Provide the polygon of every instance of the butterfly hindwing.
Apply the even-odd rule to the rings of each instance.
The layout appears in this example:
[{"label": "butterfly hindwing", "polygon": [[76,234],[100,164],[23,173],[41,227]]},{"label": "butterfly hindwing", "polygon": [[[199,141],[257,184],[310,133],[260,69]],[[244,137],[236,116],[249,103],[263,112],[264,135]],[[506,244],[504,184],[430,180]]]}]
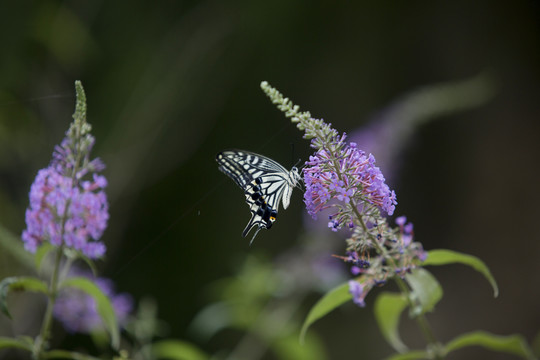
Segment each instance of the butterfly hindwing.
[{"label": "butterfly hindwing", "polygon": [[300,177],[296,168],[288,171],[278,163],[264,156],[242,150],[228,150],[218,154],[216,158],[220,170],[233,179],[245,192],[246,200],[251,212],[251,218],[243,232],[244,238],[253,227],[258,227],[251,241],[255,238],[259,230],[263,228],[269,229],[276,219],[280,201],[285,209],[289,206],[293,186],[297,185]]}]

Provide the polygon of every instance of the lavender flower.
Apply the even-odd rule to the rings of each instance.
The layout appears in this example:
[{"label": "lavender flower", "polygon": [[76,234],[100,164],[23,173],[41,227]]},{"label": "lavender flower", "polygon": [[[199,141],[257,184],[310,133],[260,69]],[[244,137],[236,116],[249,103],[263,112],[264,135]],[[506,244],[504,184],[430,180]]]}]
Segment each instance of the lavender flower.
[{"label": "lavender flower", "polygon": [[[371,227],[369,232],[378,232],[376,240],[381,246],[382,251],[376,252],[371,256],[369,260],[365,260],[365,250],[360,250],[360,255],[355,251],[349,251],[347,257],[340,257],[346,262],[353,264],[350,270],[353,275],[360,275],[363,286],[363,298],[373,286],[379,286],[384,285],[391,276],[398,276],[404,278],[406,274],[410,272],[421,264],[426,258],[427,254],[423,249],[421,243],[413,242],[413,227],[412,223],[406,223],[406,216],[401,216],[396,219],[397,228],[389,228],[386,223],[382,223],[375,227]],[[352,247],[356,247],[360,249],[372,248],[373,244],[364,242],[362,234],[357,237],[358,232],[354,231],[352,235],[347,241]],[[353,301],[357,296],[358,289],[349,283],[351,295],[353,295]],[[355,301],[358,305],[363,306],[359,302]]]},{"label": "lavender flower", "polygon": [[353,143],[347,145],[343,144],[345,134],[335,143],[335,149],[340,151],[337,156],[323,148],[318,150],[306,163],[307,167],[304,168],[304,181],[306,188],[304,199],[308,212],[315,220],[317,212],[333,206],[337,209],[329,225],[333,230],[340,228],[344,223],[353,224],[351,213],[330,200],[335,199],[342,203],[352,206],[357,206],[359,211],[366,210],[372,206],[380,208],[388,214],[392,215],[397,204],[395,192],[390,190],[384,181],[384,177],[379,168],[375,166],[375,160],[372,154],[368,156]]},{"label": "lavender flower", "polygon": [[301,130],[305,131],[304,138],[311,139],[311,146],[316,151],[307,161],[303,171],[306,190],[303,198],[308,212],[314,219],[320,211],[331,209],[328,225],[332,231],[337,231],[345,225],[349,228],[350,234],[347,240],[347,257],[338,257],[353,264],[351,271],[358,279],[349,281],[349,289],[355,303],[363,307],[365,297],[372,287],[385,284],[390,277],[397,276],[402,278],[425,259],[425,254],[420,243],[413,242],[413,225],[406,224],[406,217],[398,217],[396,228],[391,228],[383,214],[392,215],[397,204],[395,192],[389,188],[381,171],[375,164],[374,156],[358,149],[355,142],[345,143],[346,135],[338,132],[322,120],[312,118],[310,112],[300,112],[299,107],[295,105],[267,83],[263,82],[261,87],[274,103]]},{"label": "lavender flower", "polygon": [[354,303],[361,307],[364,307],[365,305],[364,299],[368,292],[364,290],[365,286],[357,281],[353,280],[349,280],[349,292],[352,294]]},{"label": "lavender flower", "polygon": [[89,239],[98,240],[101,236],[106,227],[108,218],[108,206],[106,196],[103,189],[106,185],[106,181],[104,177],[94,174],[93,181],[85,181],[82,187],[73,186],[73,179],[58,174],[53,168],[49,167],[39,171],[30,191],[30,206],[26,212],[26,218],[27,228],[23,231],[22,238],[28,251],[35,252],[37,248],[43,241],[47,241],[56,246],[64,245],[80,251],[90,258],[97,258],[102,256],[106,250],[103,243],[96,241],[89,241]]},{"label": "lavender flower", "polygon": [[[26,212],[26,221],[27,227],[22,234],[25,249],[33,253],[45,240],[58,247],[64,246],[81,252],[89,258],[98,258],[103,256],[105,252],[105,245],[99,241],[107,225],[108,217],[108,204],[104,189],[107,185],[106,178],[95,173],[105,168],[100,159],[89,160],[89,156],[95,140],[90,134],[91,126],[86,122],[85,115],[86,111],[84,93],[78,82],[77,93],[77,106],[73,121],[61,145],[56,146],[50,166],[39,171],[30,190],[30,205]],[[92,174],[91,179],[83,180],[86,174]]]},{"label": "lavender flower", "polygon": [[[55,318],[60,321],[68,332],[73,333],[90,333],[104,328],[101,318],[97,312],[96,308],[96,304],[93,298],[80,290],[68,288],[61,291],[55,303],[53,311]],[[128,319],[129,315],[133,309],[133,300],[130,294],[124,293],[116,293],[114,289],[114,284],[110,279],[104,278],[94,278],[90,273],[73,270],[71,276],[81,276],[86,277],[94,281],[104,294],[108,296],[114,309],[119,325],[124,326]]]}]

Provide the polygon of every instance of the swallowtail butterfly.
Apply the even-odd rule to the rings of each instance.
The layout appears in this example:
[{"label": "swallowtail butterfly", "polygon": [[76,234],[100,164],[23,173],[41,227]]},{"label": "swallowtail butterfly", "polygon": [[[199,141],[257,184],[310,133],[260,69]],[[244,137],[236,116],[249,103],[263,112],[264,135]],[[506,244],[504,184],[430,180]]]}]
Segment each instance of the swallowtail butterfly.
[{"label": "swallowtail butterfly", "polygon": [[244,190],[247,203],[251,212],[251,218],[242,234],[244,238],[253,227],[257,227],[250,244],[251,244],[259,231],[263,228],[269,229],[276,220],[280,201],[281,201],[285,210],[289,205],[293,187],[297,186],[301,178],[297,168],[293,167],[290,172],[272,159],[251,152],[240,150],[227,150],[217,154],[216,159],[219,165],[219,170],[231,178]]}]

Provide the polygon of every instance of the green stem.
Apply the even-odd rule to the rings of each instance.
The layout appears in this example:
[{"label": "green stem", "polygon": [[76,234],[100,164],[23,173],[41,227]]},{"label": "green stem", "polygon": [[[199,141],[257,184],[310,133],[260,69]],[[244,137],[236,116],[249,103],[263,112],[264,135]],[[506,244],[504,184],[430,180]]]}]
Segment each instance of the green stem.
[{"label": "green stem", "polygon": [[[427,342],[431,347],[436,349],[439,343],[435,337],[431,328],[424,314],[419,314],[415,319]],[[381,254],[389,263],[392,268],[396,270],[397,266],[394,258],[388,255],[387,249],[371,234],[366,231],[367,235],[371,237],[372,243],[375,247],[377,252]],[[414,304],[410,294],[410,290],[405,281],[400,276],[396,276],[395,281],[407,300],[409,308],[413,308]],[[350,205],[352,210],[365,231],[367,228],[359,211],[353,200],[352,199]],[[436,353],[435,355],[435,359],[440,359],[440,355]]]},{"label": "green stem", "polygon": [[50,331],[52,324],[52,320],[53,310],[57,294],[57,290],[58,284],[60,263],[62,258],[63,250],[63,246],[60,246],[57,250],[51,281],[49,285],[48,296],[49,297],[46,310],[44,316],[42,327],[40,333],[36,339],[36,343],[34,348],[33,359],[41,359],[42,352],[44,351],[46,344],[50,335]]}]

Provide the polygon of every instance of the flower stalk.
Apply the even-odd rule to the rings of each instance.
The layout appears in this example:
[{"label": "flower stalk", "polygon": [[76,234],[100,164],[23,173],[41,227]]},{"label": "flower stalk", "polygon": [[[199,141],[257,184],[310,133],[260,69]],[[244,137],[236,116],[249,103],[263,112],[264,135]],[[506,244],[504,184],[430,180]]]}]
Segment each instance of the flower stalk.
[{"label": "flower stalk", "polygon": [[[342,229],[348,229],[349,233],[347,240],[347,257],[336,256],[352,264],[351,271],[357,277],[349,282],[349,289],[355,303],[360,306],[365,306],[364,300],[371,288],[385,284],[390,279],[395,279],[410,308],[414,307],[411,290],[404,276],[422,263],[426,256],[421,244],[413,241],[413,226],[402,216],[396,219],[397,227],[390,227],[385,217],[393,214],[397,204],[395,192],[389,188],[381,171],[375,164],[375,157],[359,149],[356,143],[346,143],[346,134],[340,134],[329,124],[320,119],[314,119],[309,112],[301,112],[299,107],[266,82],[262,82],[261,87],[274,104],[304,132],[304,138],[311,140],[311,147],[316,151],[309,159],[303,169],[303,178],[306,188],[304,199],[308,213],[315,219],[323,212],[329,213],[329,228],[336,232]],[[416,320],[427,341],[435,351],[439,346],[424,315],[416,315]]]},{"label": "flower stalk", "polygon": [[[68,273],[73,259],[65,254],[70,251],[92,259],[101,258],[105,252],[105,246],[99,239],[106,227],[109,215],[106,196],[103,190],[107,183],[105,177],[96,174],[105,167],[99,158],[91,160],[90,156],[95,140],[90,133],[91,127],[86,121],[86,97],[81,82],[77,80],[75,84],[77,98],[73,121],[60,145],[55,146],[52,161],[48,167],[39,171],[30,191],[30,205],[26,212],[27,228],[23,231],[22,238],[28,251],[33,252],[44,242],[48,242],[55,246],[56,253],[48,289],[48,302],[44,315],[41,330],[33,347],[33,359],[41,359],[46,348],[50,335],[55,306],[62,277]],[[84,180],[85,176],[92,174],[92,180]]]},{"label": "flower stalk", "polygon": [[34,359],[38,360],[42,359],[41,355],[47,346],[50,334],[52,323],[53,311],[58,290],[59,271],[63,253],[63,246],[57,249],[53,269],[53,271],[49,285],[48,294],[48,300],[46,310],[44,314],[41,330],[36,339],[33,355]]}]

